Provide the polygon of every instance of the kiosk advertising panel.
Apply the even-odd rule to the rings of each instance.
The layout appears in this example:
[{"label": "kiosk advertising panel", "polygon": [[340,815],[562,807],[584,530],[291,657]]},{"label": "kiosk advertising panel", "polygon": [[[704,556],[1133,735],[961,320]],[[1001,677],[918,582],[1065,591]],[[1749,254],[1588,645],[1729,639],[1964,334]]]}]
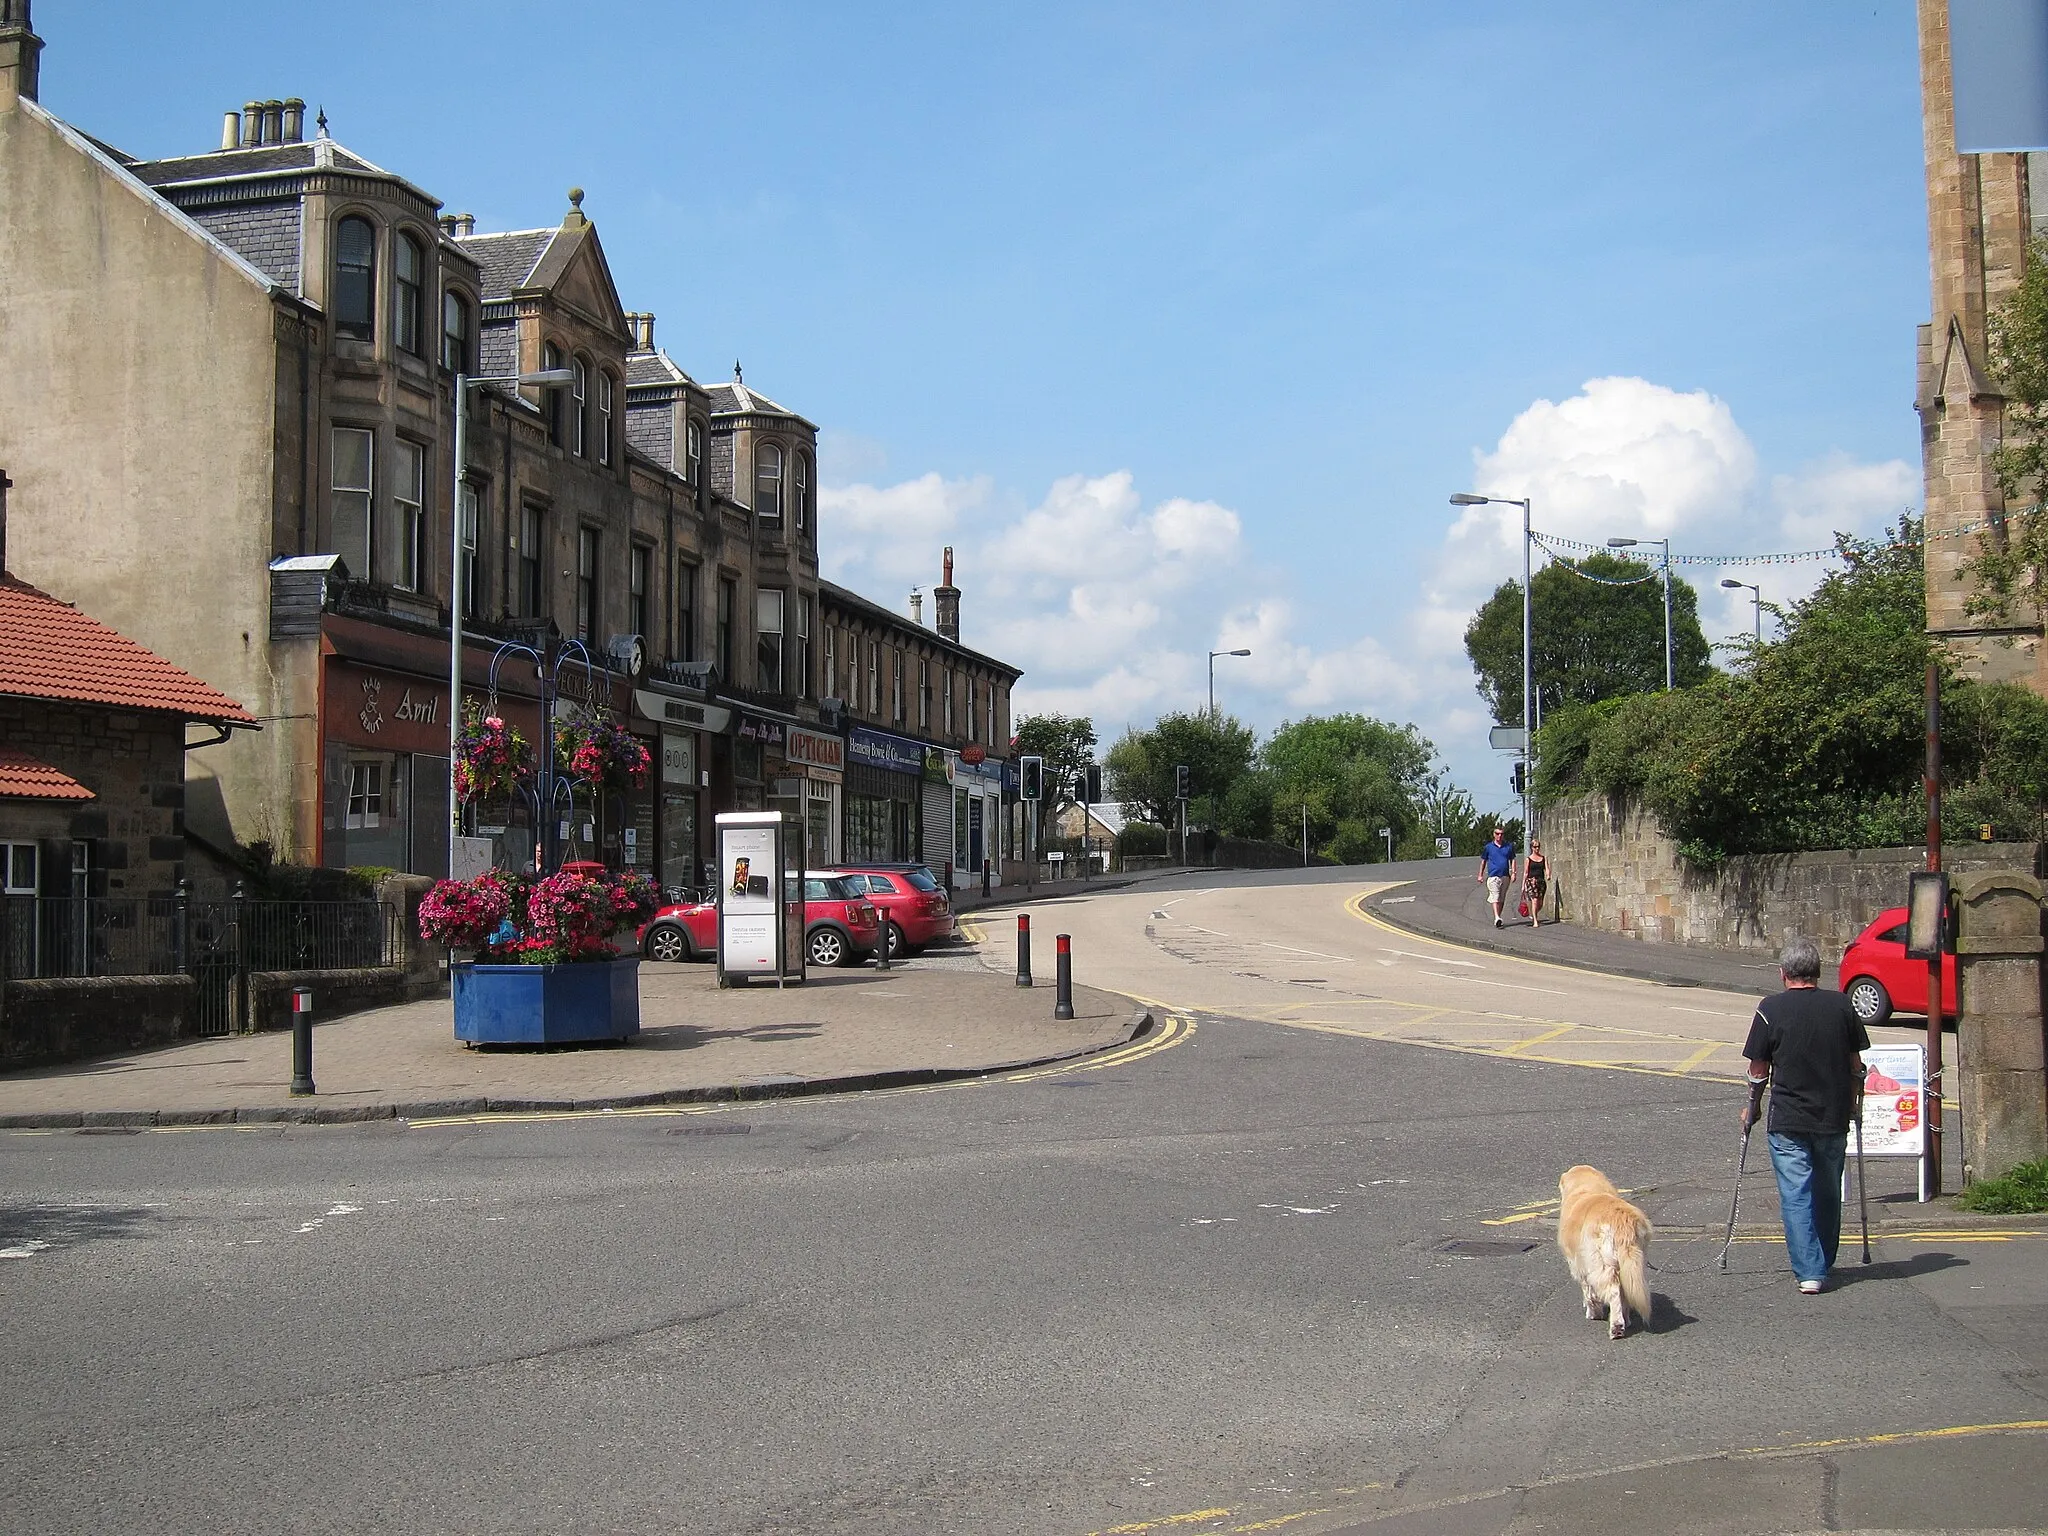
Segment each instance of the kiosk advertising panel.
[{"label": "kiosk advertising panel", "polygon": [[804,884],[801,823],[779,812],[732,812],[716,816],[719,923],[718,967],[721,986],[756,976],[804,979]]}]

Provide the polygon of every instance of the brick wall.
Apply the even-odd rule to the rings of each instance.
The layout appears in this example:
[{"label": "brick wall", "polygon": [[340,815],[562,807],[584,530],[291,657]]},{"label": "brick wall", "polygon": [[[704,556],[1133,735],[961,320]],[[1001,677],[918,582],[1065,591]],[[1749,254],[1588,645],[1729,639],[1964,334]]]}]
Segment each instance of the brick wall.
[{"label": "brick wall", "polygon": [[[1736,857],[1709,875],[1690,869],[1650,814],[1594,796],[1547,807],[1538,824],[1565,919],[1591,928],[1652,942],[1707,945],[1774,952],[1793,931],[1811,938],[1832,962],[1864,926],[1886,907],[1904,905],[1909,872],[1924,867],[1924,848],[1887,848]],[[1992,869],[2034,870],[2039,851],[2036,844],[1959,844],[1944,849],[1944,864],[1953,875]]]},{"label": "brick wall", "polygon": [[[97,798],[65,808],[64,835],[71,839],[93,839],[106,877],[105,894],[135,896],[171,890],[180,874],[184,853],[184,723],[172,717],[16,697],[0,698],[0,739],[18,745],[91,789]],[[15,812],[0,807],[0,836],[13,829]],[[37,827],[48,836],[49,806],[36,813]],[[31,812],[20,811],[25,835],[37,835],[26,826]]]}]

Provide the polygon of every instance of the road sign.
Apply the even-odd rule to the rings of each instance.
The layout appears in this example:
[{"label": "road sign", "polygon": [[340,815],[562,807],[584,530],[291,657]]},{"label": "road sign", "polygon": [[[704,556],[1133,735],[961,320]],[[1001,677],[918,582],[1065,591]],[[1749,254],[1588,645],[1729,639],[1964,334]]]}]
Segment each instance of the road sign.
[{"label": "road sign", "polygon": [[1523,751],[1526,745],[1526,731],[1521,727],[1495,726],[1489,731],[1489,744],[1492,749],[1498,751]]},{"label": "road sign", "polygon": [[1452,838],[1439,836],[1435,840],[1436,856],[1442,858],[1452,857]]}]

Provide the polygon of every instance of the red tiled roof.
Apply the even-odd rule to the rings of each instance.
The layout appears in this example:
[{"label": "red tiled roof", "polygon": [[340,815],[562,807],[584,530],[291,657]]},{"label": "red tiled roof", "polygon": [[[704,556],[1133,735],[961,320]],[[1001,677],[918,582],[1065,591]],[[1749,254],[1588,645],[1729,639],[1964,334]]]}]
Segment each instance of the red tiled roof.
[{"label": "red tiled roof", "polygon": [[15,747],[0,744],[0,797],[66,801],[83,801],[95,798],[94,793],[76,780]]},{"label": "red tiled roof", "polygon": [[95,703],[119,708],[179,714],[188,719],[256,726],[257,720],[237,702],[146,648],[73,607],[12,576],[0,572],[0,695]]}]

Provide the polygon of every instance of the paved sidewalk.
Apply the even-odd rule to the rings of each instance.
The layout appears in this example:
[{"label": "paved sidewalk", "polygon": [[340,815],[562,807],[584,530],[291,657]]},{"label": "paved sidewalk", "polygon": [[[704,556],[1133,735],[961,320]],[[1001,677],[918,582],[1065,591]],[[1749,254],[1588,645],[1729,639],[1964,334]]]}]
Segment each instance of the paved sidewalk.
[{"label": "paved sidewalk", "polygon": [[[1418,933],[1475,947],[1677,986],[1695,986],[1759,995],[1777,990],[1780,984],[1774,956],[1768,952],[1646,942],[1548,920],[1539,929],[1507,908],[1507,927],[1495,930],[1482,886],[1468,872],[1460,876],[1414,881],[1370,896],[1365,905],[1385,921]],[[1822,982],[1830,988],[1835,984],[1832,967],[1826,967]]]},{"label": "paved sidewalk", "polygon": [[881,974],[872,968],[812,973],[808,983],[781,989],[760,983],[720,992],[711,965],[642,963],[642,1031],[629,1045],[470,1049],[453,1038],[451,1003],[443,998],[344,1017],[314,1027],[316,1098],[290,1098],[290,1031],[220,1038],[0,1076],[0,1127],[354,1120],[508,1110],[583,1109],[839,1091],[966,1077],[1095,1052],[1129,1040],[1147,1018],[1126,1000],[1077,986],[1073,1021],[1055,1021],[1051,985],[1025,990],[981,966],[973,950],[934,951]]}]

